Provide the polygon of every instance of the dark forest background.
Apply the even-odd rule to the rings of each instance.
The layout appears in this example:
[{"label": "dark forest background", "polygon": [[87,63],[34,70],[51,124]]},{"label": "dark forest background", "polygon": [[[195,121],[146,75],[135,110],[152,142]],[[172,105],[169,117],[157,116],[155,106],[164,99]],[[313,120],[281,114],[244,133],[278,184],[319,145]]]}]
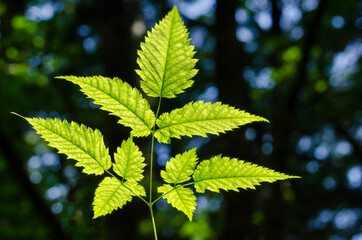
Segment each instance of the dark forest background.
[{"label": "dark forest background", "polygon": [[[74,163],[47,146],[24,120],[9,113],[13,111],[26,116],[66,118],[101,130],[112,153],[128,135],[130,130],[116,123],[118,119],[100,110],[81,94],[77,86],[53,77],[60,75],[101,75],[121,78],[134,86],[139,86],[138,77],[135,73],[137,50],[146,32],[176,4],[190,32],[191,42],[196,46],[199,70],[193,87],[176,99],[164,101],[161,111],[167,111],[193,100],[221,101],[269,119],[271,124],[261,123],[251,124],[219,137],[173,140],[171,146],[156,144],[157,169],[162,169],[169,157],[197,145],[201,160],[220,153],[249,161],[293,175],[299,175],[303,178],[262,185],[255,190],[198,196],[197,209],[192,222],[162,201],[158,202],[156,217],[160,239],[230,239],[255,239],[362,240],[362,84],[361,71],[362,41],[362,2],[355,0],[190,0],[168,1],[142,0],[2,0],[0,4],[0,140],[0,239],[152,239],[152,228],[147,207],[137,200],[108,216],[92,220],[92,195],[101,178],[82,174]],[[143,150],[149,157],[150,139],[137,139]],[[157,102],[150,98],[153,109]]]}]

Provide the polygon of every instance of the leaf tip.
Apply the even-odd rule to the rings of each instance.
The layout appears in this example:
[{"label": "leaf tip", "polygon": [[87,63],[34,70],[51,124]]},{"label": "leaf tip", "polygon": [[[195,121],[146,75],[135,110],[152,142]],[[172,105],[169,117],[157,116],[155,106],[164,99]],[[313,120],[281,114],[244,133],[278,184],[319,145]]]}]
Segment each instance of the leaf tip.
[{"label": "leaf tip", "polygon": [[22,118],[26,120],[27,118],[19,114],[14,112],[9,112],[12,114]]},{"label": "leaf tip", "polygon": [[56,76],[53,78],[57,79],[61,79],[69,81],[70,77],[71,78],[75,76],[66,76],[62,75],[60,76]]},{"label": "leaf tip", "polygon": [[291,179],[300,179],[303,177],[299,176],[289,175],[288,177]]},{"label": "leaf tip", "polygon": [[270,123],[270,121],[268,119],[261,117],[261,120],[259,120],[265,122]]}]

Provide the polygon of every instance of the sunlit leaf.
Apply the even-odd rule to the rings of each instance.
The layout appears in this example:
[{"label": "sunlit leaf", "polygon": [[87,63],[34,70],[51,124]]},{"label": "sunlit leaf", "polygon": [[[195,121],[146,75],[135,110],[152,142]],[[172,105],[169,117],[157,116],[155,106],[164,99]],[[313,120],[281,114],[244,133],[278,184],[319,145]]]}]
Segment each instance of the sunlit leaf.
[{"label": "sunlit leaf", "polygon": [[158,192],[161,193],[166,194],[162,197],[167,200],[167,202],[180,211],[181,211],[186,214],[190,221],[192,220],[193,214],[196,208],[196,197],[191,189],[184,187],[179,186],[173,187],[172,186],[168,184],[164,184],[164,185],[158,188]]},{"label": "sunlit leaf", "polygon": [[208,160],[202,161],[197,167],[193,176],[195,183],[196,192],[204,193],[206,189],[215,192],[219,192],[220,189],[238,191],[238,188],[247,189],[253,189],[262,182],[274,182],[278,180],[283,180],[293,178],[300,178],[296,176],[291,176],[254,164],[242,161],[235,158],[223,157],[219,155]]},{"label": "sunlit leaf", "polygon": [[257,121],[269,121],[264,118],[253,115],[244,111],[236,109],[235,108],[220,102],[213,103],[200,101],[196,102],[191,102],[180,108],[167,113],[162,114],[157,121],[158,130],[156,131],[155,136],[159,142],[169,143],[170,138],[179,138],[182,136],[191,136],[196,135],[204,137],[207,137],[207,134],[213,134],[217,135],[249,123]]},{"label": "sunlit leaf", "polygon": [[190,45],[190,40],[188,36],[187,30],[183,23],[176,6],[170,11],[166,17],[157,24],[147,36],[144,43],[141,43],[141,50],[138,51],[138,57],[137,62],[141,69],[135,70],[141,78],[141,86],[146,94],[153,97],[174,98],[178,94],[183,92],[194,83],[191,78],[195,76],[198,70],[194,69],[197,60],[193,59],[194,53],[194,47]]},{"label": "sunlit leaf", "polygon": [[84,125],[80,125],[74,122],[69,123],[65,120],[61,121],[60,119],[25,118],[44,139],[49,142],[49,146],[53,147],[59,150],[59,153],[64,153],[71,159],[77,160],[76,166],[80,167],[84,167],[83,172],[89,174],[94,174],[98,175],[102,174],[112,166],[112,162],[107,149],[104,144],[103,137],[100,132],[100,131],[89,128]]},{"label": "sunlit leaf", "polygon": [[94,207],[94,218],[105,215],[110,213],[114,210],[121,209],[127,202],[131,202],[133,196],[145,196],[145,191],[143,187],[135,182],[131,182],[127,181],[126,182],[122,182],[116,178],[112,177],[105,177],[99,185],[95,192],[95,195],[93,203]]},{"label": "sunlit leaf", "polygon": [[113,115],[120,117],[119,123],[132,128],[131,135],[138,137],[147,136],[150,134],[155,121],[155,116],[147,100],[143,98],[140,92],[136,88],[132,88],[128,83],[116,78],[109,78],[100,76],[86,77],[64,76],[60,76],[59,78],[75,83],[81,87],[81,91],[91,98],[95,100],[94,103],[100,105],[102,110],[108,111]]}]

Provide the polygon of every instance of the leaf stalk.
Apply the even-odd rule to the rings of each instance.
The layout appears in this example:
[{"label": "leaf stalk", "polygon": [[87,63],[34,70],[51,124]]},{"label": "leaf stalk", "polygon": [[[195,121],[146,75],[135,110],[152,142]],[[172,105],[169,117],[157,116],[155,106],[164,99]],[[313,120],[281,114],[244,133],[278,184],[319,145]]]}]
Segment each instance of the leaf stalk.
[{"label": "leaf stalk", "polygon": [[157,110],[155,117],[155,120],[154,125],[152,131],[151,149],[150,166],[150,181],[149,198],[149,202],[146,204],[149,206],[151,214],[152,219],[152,223],[154,232],[155,240],[157,240],[157,233],[153,211],[152,207],[153,207],[152,197],[153,187],[153,165],[154,145],[155,131],[156,125],[156,121],[158,117],[160,109],[162,97],[160,97],[159,100]]}]

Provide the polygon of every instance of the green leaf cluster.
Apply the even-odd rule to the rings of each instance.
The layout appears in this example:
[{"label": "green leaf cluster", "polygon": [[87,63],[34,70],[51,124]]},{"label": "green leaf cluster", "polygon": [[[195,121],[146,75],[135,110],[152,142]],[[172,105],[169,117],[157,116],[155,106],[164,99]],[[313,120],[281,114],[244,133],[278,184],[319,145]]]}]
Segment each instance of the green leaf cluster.
[{"label": "green leaf cluster", "polygon": [[[162,198],[167,199],[168,203],[186,215],[191,221],[195,210],[197,197],[190,186],[194,186],[197,193],[203,193],[207,190],[215,192],[226,190],[253,189],[262,182],[272,182],[296,177],[284,174],[233,158],[223,157],[219,155],[207,160],[199,161],[195,148],[177,155],[169,160],[160,174],[165,183],[158,187],[159,198],[152,199],[152,176],[150,179],[150,201],[145,201],[146,192],[140,182],[144,177],[145,159],[138,147],[133,141],[133,137],[143,137],[152,136],[152,154],[154,139],[162,143],[170,143],[172,138],[199,136],[205,137],[209,134],[218,135],[235,129],[245,124],[267,120],[220,102],[212,103],[200,101],[188,103],[182,107],[159,115],[161,99],[175,97],[193,84],[193,78],[198,71],[194,68],[197,60],[193,58],[195,53],[176,6],[148,34],[138,53],[137,62],[140,68],[136,71],[141,78],[141,88],[147,96],[160,98],[156,114],[151,108],[149,103],[139,90],[118,78],[110,78],[99,76],[87,77],[63,76],[57,77],[79,85],[81,91],[102,109],[120,118],[118,123],[131,128],[131,136],[119,146],[112,158],[105,145],[100,131],[72,122],[56,119],[25,118],[44,139],[52,146],[76,161],[76,166],[83,167],[83,173],[99,175],[107,174],[96,189],[93,203],[94,207],[94,218],[108,214],[117,209],[122,207],[134,197],[138,197],[150,207],[153,219],[152,205]],[[153,157],[150,161],[150,177],[152,174]]]},{"label": "green leaf cluster", "polygon": [[[100,175],[106,172],[112,177],[105,177],[96,190],[93,204],[94,206],[94,218],[110,213],[114,210],[121,208],[129,201],[131,201],[133,196],[146,196],[144,187],[138,183],[143,177],[143,170],[145,166],[143,154],[134,143],[131,137],[120,146],[114,154],[115,163],[112,163],[108,150],[105,146],[102,135],[98,129],[94,130],[83,125],[79,125],[74,122],[69,123],[65,120],[53,119],[25,118],[44,139],[49,142],[49,146],[59,149],[59,153],[64,153],[69,158],[77,161],[76,166],[83,167],[83,173],[90,174]],[[110,172],[111,167],[116,174]]]},{"label": "green leaf cluster", "polygon": [[210,158],[212,159],[202,161],[197,166],[197,161],[196,148],[195,148],[178,155],[166,163],[166,171],[161,171],[161,175],[164,181],[168,183],[158,188],[158,192],[162,193],[162,195],[172,206],[185,213],[191,221],[196,204],[196,197],[191,189],[185,187],[194,184],[197,193],[203,193],[207,190],[215,192],[222,190],[230,190],[239,191],[238,188],[247,189],[253,189],[262,182],[274,182],[278,180],[283,180],[297,177],[283,174],[258,165],[242,161],[235,158],[223,157],[220,155]]}]

